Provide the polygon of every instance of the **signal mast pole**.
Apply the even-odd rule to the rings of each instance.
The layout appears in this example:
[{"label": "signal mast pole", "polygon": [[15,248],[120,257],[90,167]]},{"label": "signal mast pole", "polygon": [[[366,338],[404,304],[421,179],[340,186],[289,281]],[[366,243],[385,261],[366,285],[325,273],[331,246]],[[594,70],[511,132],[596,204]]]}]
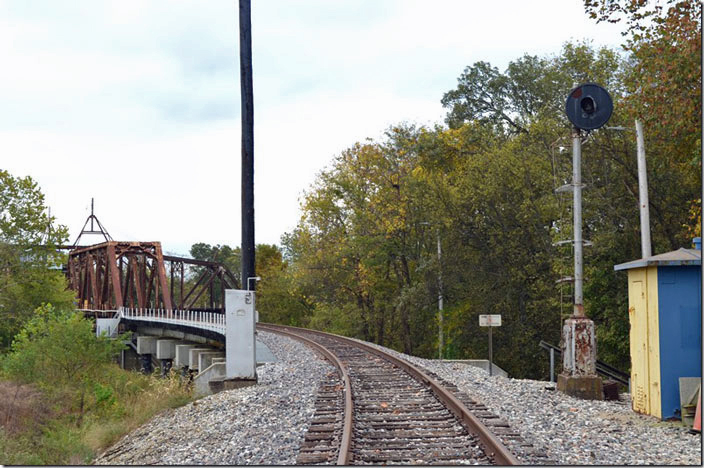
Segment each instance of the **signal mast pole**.
[{"label": "signal mast pole", "polygon": [[574,317],[584,317],[583,294],[583,250],[582,227],[582,193],[581,170],[581,133],[579,129],[573,127],[573,216],[574,232],[573,236],[574,256]]},{"label": "signal mast pole", "polygon": [[573,396],[588,399],[603,399],[602,380],[596,373],[596,335],[593,321],[585,316],[583,300],[583,254],[582,217],[581,130],[596,130],[607,122],[613,110],[613,103],[607,91],[595,83],[586,83],[573,89],[568,96],[565,109],[567,116],[573,125],[572,139],[573,143],[573,207],[574,229],[573,235],[574,257],[574,308],[573,315],[564,321],[562,332],[563,371],[558,376],[557,389]]}]

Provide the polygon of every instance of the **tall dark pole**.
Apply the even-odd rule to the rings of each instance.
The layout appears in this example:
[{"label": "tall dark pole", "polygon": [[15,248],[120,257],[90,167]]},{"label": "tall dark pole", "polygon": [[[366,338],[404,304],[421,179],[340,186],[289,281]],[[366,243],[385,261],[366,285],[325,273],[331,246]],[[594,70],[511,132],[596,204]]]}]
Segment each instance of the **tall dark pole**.
[{"label": "tall dark pole", "polygon": [[249,289],[249,283],[248,278],[255,277],[254,205],[254,192],[253,188],[254,176],[254,148],[253,125],[253,96],[252,73],[251,22],[251,7],[250,0],[239,0],[240,55],[241,107],[242,141],[242,181],[241,209],[242,215],[242,268],[241,289]]}]

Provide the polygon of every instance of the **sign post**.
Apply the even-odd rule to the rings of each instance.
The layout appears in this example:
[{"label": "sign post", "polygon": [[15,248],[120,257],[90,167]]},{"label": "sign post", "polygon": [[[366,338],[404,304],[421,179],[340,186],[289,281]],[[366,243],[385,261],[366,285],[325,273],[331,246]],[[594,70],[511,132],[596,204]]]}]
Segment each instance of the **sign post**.
[{"label": "sign post", "polygon": [[492,328],[495,327],[501,326],[501,314],[496,314],[494,315],[479,315],[479,325],[483,327],[489,327],[489,373],[491,377],[493,374],[493,358],[492,335]]}]

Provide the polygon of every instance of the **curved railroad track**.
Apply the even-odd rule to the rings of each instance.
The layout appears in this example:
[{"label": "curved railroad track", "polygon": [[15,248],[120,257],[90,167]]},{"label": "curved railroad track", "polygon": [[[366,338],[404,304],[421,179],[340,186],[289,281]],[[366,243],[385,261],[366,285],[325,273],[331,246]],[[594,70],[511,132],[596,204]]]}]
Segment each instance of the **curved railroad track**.
[{"label": "curved railroad track", "polygon": [[307,329],[259,323],[257,327],[262,330],[287,335],[307,343],[320,352],[338,368],[338,374],[332,373],[321,383],[316,402],[316,411],[297,461],[301,464],[335,463],[339,465],[362,464],[483,464],[516,465],[520,462],[499,439],[458,397],[457,389],[432,377],[425,371],[407,362],[357,340]]}]

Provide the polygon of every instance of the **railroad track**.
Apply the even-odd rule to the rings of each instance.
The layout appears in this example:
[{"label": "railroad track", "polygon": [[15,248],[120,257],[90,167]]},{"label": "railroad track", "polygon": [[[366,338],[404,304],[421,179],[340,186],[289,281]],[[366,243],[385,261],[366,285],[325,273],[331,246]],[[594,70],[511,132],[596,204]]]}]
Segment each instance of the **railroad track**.
[{"label": "railroad track", "polygon": [[[288,335],[307,343],[322,354],[337,367],[338,372],[331,372],[320,385],[315,405],[316,411],[297,460],[297,464],[325,464],[336,463],[340,465],[363,464],[480,464],[515,465],[520,463],[494,432],[480,420],[482,411],[487,414],[486,408],[469,399],[450,384],[443,382],[416,366],[357,340],[305,329],[258,323],[257,327],[262,330]],[[518,435],[506,430],[505,423],[501,428],[509,438]],[[474,414],[469,406],[480,412],[479,416]]]}]

